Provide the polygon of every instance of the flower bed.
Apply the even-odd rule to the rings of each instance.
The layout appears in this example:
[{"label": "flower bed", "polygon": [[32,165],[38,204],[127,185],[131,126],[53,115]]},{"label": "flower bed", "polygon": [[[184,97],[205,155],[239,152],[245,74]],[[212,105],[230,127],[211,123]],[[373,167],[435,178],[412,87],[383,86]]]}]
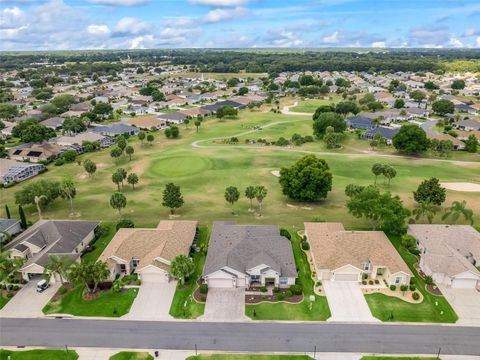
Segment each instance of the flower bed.
[{"label": "flower bed", "polygon": [[426,285],[425,287],[427,291],[434,295],[441,296],[443,295],[439,288],[435,285],[431,284],[432,285]]}]

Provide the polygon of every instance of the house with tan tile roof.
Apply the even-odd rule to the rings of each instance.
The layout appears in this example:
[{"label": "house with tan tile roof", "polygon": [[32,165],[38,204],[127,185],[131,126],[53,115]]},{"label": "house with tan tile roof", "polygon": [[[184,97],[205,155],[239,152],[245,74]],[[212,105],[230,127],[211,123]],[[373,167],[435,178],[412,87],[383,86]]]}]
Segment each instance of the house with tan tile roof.
[{"label": "house with tan tile roof", "polygon": [[480,272],[477,266],[480,266],[480,233],[471,226],[465,225],[423,224],[410,224],[408,227],[408,234],[414,237],[417,242],[417,246],[421,253],[420,267],[425,274],[432,277],[433,281],[437,284],[455,288],[467,288],[474,289],[480,286]]},{"label": "house with tan tile roof", "polygon": [[170,279],[169,271],[172,260],[178,255],[188,255],[196,234],[197,221],[161,220],[156,228],[120,228],[98,259],[107,263],[111,273],[111,279],[114,279],[118,274],[123,275],[129,275],[133,273],[137,273],[143,282],[168,282]]},{"label": "house with tan tile roof", "polygon": [[137,128],[150,130],[155,129],[161,129],[166,127],[166,121],[162,119],[162,120],[149,116],[139,116],[132,118],[128,119],[127,123],[132,126],[136,126]]},{"label": "house with tan tile roof", "polygon": [[367,274],[370,280],[384,280],[390,285],[408,285],[413,274],[408,267],[385,234],[381,231],[346,231],[341,223],[305,223],[305,234],[310,245],[310,252],[314,262],[318,280],[361,282],[363,274]]}]

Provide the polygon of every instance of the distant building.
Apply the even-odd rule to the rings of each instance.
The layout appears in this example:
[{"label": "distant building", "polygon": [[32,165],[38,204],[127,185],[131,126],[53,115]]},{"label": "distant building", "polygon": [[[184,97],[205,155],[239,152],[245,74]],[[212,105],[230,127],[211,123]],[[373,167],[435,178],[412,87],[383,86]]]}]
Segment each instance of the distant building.
[{"label": "distant building", "polygon": [[18,162],[13,160],[5,159],[0,159],[0,182],[4,184],[15,182],[21,182],[37,175],[45,169],[45,166],[41,164],[29,163]]}]

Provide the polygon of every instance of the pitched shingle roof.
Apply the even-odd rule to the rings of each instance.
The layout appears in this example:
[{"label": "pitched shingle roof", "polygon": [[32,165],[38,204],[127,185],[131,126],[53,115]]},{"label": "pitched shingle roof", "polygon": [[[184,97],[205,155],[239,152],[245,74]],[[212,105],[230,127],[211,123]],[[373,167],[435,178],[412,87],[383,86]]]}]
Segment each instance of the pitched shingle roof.
[{"label": "pitched shingle roof", "polygon": [[386,236],[382,231],[346,231],[341,223],[304,223],[311,251],[315,260],[318,269],[327,269],[334,270],[349,264],[361,269],[366,261],[370,261],[373,265],[386,266],[392,274],[401,271],[411,275],[411,271]]},{"label": "pitched shingle roof", "polygon": [[240,225],[230,222],[215,222],[213,228],[209,244],[209,249],[203,274],[204,276],[212,273],[225,267],[229,267],[238,271],[244,273],[249,269],[259,265],[264,264],[276,271],[280,272],[281,276],[292,277],[296,276],[296,268],[290,241],[284,237],[279,235],[279,230],[277,226],[271,225]]}]

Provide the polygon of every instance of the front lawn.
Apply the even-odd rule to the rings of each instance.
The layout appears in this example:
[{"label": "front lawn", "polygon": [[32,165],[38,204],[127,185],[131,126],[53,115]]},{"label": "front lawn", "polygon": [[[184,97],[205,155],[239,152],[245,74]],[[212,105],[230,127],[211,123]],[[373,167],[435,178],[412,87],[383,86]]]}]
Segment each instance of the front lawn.
[{"label": "front lawn", "polygon": [[134,300],[139,290],[134,288],[125,290],[120,293],[116,293],[110,290],[106,291],[100,291],[97,298],[90,300],[85,300],[82,296],[84,290],[84,286],[78,286],[67,293],[59,300],[51,300],[43,309],[43,314],[70,314],[76,316],[118,317],[120,317],[128,313]]},{"label": "front lawn", "polygon": [[401,246],[401,238],[398,236],[389,236],[390,240],[409,267],[415,276],[415,284],[417,288],[422,294],[424,298],[423,302],[419,304],[415,304],[409,303],[394,297],[390,297],[382,294],[372,294],[364,295],[369,306],[373,316],[383,321],[417,322],[448,323],[455,323],[458,319],[457,315],[443,296],[436,296],[425,290],[425,282],[419,275],[415,268],[415,264],[419,261],[416,257]]},{"label": "front lawn", "polygon": [[[296,234],[292,234],[292,246],[298,273],[298,283],[303,286],[304,300],[298,304],[291,304],[283,302],[275,303],[270,303],[250,304],[246,305],[245,312],[248,317],[255,320],[302,320],[323,321],[329,318],[331,315],[326,296],[319,296],[314,294],[313,289],[314,283],[311,277],[311,272],[306,255],[301,248],[301,238]],[[309,299],[311,295],[315,296],[315,301],[311,303]]]},{"label": "front lawn", "polygon": [[149,354],[145,352],[120,352],[110,357],[109,360],[153,360],[154,358]]},{"label": "front lawn", "polygon": [[0,360],[8,360],[6,359],[15,360],[75,360],[79,358],[78,354],[74,351],[69,350],[68,353],[64,350],[46,350],[42,349],[22,351],[12,351],[0,349]]},{"label": "front lawn", "polygon": [[194,274],[181,287],[178,283],[172,302],[169,313],[175,318],[190,319],[194,319],[204,314],[205,304],[197,303],[193,298],[193,294],[197,287],[197,281],[200,279],[203,269],[205,263],[206,255],[203,251],[203,248],[207,246],[208,243],[209,231],[208,227],[202,225],[199,230],[197,245],[202,248],[200,252],[192,254],[193,259],[195,266]]},{"label": "front lawn", "polygon": [[0,291],[0,310],[8,303],[11,298],[8,298],[3,295],[3,292]]},{"label": "front lawn", "polygon": [[308,356],[304,355],[265,355],[243,354],[212,354],[208,355],[202,354],[201,355],[188,357],[186,360],[312,360],[312,358]]},{"label": "front lawn", "polygon": [[102,236],[95,241],[90,244],[93,250],[84,253],[81,258],[83,262],[96,262],[99,257],[114,236],[116,232],[115,224],[107,222],[101,225],[108,226],[109,230],[108,233]]}]

